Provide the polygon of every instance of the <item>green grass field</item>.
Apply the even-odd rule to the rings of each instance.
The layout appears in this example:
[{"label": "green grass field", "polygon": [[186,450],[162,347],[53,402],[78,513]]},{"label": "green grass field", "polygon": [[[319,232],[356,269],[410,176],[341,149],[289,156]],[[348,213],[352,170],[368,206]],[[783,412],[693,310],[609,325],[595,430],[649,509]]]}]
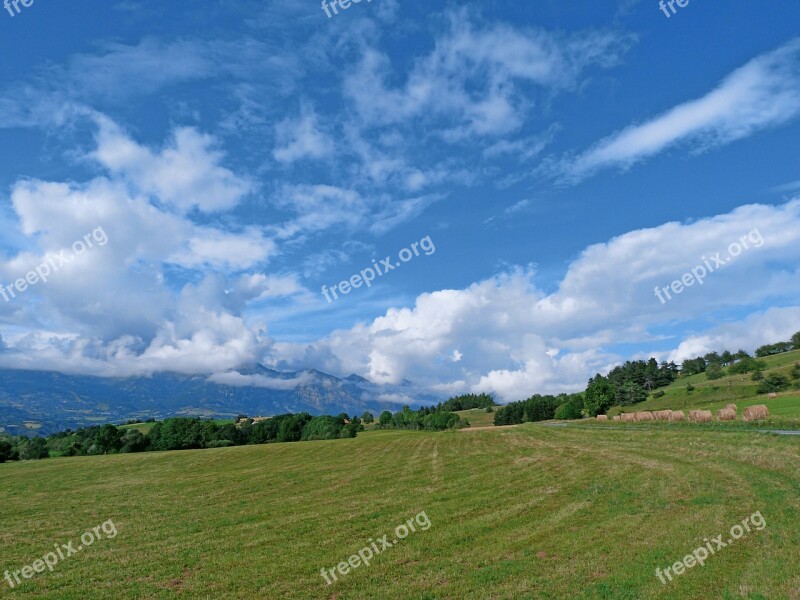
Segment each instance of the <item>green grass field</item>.
[{"label": "green grass field", "polygon": [[[669,598],[673,599],[800,598],[800,440],[748,432],[719,432],[688,428],[677,430],[575,429],[528,424],[514,428],[440,433],[389,431],[362,432],[357,439],[178,452],[72,458],[0,465],[2,569],[16,570],[110,518],[119,530],[116,538],[101,540],[12,591],[2,579],[3,597],[72,599],[99,598],[269,598],[372,599]],[[664,587],[655,575],[655,567],[667,567],[758,510],[768,527],[751,533]],[[423,510],[433,525],[426,531],[418,531],[328,587],[320,574],[321,567],[334,567],[365,546]]]},{"label": "green grass field", "polygon": [[465,419],[469,422],[471,427],[482,427],[493,426],[494,413],[486,413],[485,409],[472,409],[468,410],[460,411],[455,412],[462,418]]}]

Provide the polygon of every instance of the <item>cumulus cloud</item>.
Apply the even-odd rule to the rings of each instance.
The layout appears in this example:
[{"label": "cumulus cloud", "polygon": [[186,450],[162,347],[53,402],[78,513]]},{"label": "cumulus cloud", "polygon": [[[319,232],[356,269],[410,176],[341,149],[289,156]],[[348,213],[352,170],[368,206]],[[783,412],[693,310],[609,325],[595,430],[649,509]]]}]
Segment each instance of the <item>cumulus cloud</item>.
[{"label": "cumulus cloud", "polygon": [[[90,335],[86,325],[73,332],[48,328],[31,320],[25,334],[4,336],[3,365],[119,375],[167,370],[218,375],[256,361],[302,369],[310,365],[338,374],[356,372],[377,383],[396,384],[409,379],[439,392],[488,391],[507,401],[534,393],[581,389],[589,375],[606,370],[622,358],[612,349],[618,344],[657,342],[657,328],[723,310],[744,310],[752,316],[740,326],[726,326],[678,340],[670,357],[678,359],[716,347],[753,347],[798,328],[797,265],[800,258],[800,199],[780,206],[748,205],[726,214],[689,223],[673,223],[631,232],[587,248],[573,261],[557,289],[547,293],[538,287],[534,269],[515,268],[461,289],[440,290],[420,295],[412,306],[393,308],[380,317],[346,330],[338,330],[312,344],[277,342],[268,337],[265,324],[245,318],[244,311],[254,300],[305,297],[308,293],[293,275],[244,274],[234,277],[209,273],[198,282],[184,285],[175,301],[162,288],[131,287],[134,299],[129,306],[110,307],[126,279],[95,282],[96,315],[118,311],[116,322],[131,326],[117,335]],[[665,306],[653,294],[654,287],[679,278],[707,254],[725,248],[756,227],[765,242],[709,276],[703,286],[690,288]],[[90,288],[70,287],[77,296],[72,313],[61,292],[52,296],[53,315],[68,314],[74,323],[86,323],[91,314],[80,312]],[[141,314],[140,306],[148,306],[149,334],[145,335],[125,319]],[[763,311],[762,303],[779,299],[787,308]],[[46,231],[31,215],[24,220],[31,231]],[[246,381],[234,375],[226,375],[232,385]],[[113,248],[114,228],[110,228],[108,249]],[[133,244],[122,236],[121,247]]]},{"label": "cumulus cloud", "polygon": [[[476,283],[463,290],[443,290],[420,295],[412,307],[391,309],[383,316],[348,330],[339,330],[308,346],[275,345],[297,361],[317,362],[335,371],[356,372],[378,383],[397,383],[408,377],[439,389],[494,392],[507,401],[538,392],[581,389],[589,375],[608,369],[621,357],[604,348],[619,344],[656,342],[657,336],[651,330],[728,309],[757,311],[765,300],[799,301],[796,284],[800,254],[800,199],[781,206],[749,205],[719,216],[690,223],[672,223],[627,233],[605,243],[588,247],[571,265],[555,292],[545,293],[537,287],[533,269],[516,269]],[[689,289],[666,305],[658,301],[653,289],[677,279],[707,256],[726,248],[757,227],[765,242],[712,274],[703,284]],[[744,336],[740,343],[749,347],[771,337],[784,335],[797,312],[783,313],[783,334],[776,328]],[[692,352],[700,346],[692,341]]]},{"label": "cumulus cloud", "polygon": [[[212,372],[264,357],[270,345],[265,326],[247,321],[242,314],[248,302],[306,294],[295,278],[250,272],[245,278],[236,272],[265,264],[276,251],[276,245],[255,227],[234,228],[195,223],[182,209],[187,207],[175,190],[208,188],[214,199],[197,201],[208,209],[219,207],[219,198],[236,199],[242,187],[234,174],[214,168],[214,154],[197,147],[199,153],[181,157],[181,142],[161,156],[131,141],[112,123],[103,117],[98,147],[110,175],[100,175],[80,184],[24,179],[13,184],[10,197],[14,218],[9,224],[25,241],[0,259],[0,278],[13,282],[44,262],[48,256],[60,254],[90,232],[102,227],[108,242],[83,253],[59,268],[46,283],[29,288],[11,302],[0,303],[0,320],[6,325],[10,351],[4,355],[5,365],[26,368],[54,368],[94,374],[135,374],[167,369],[185,372]],[[158,177],[142,176],[136,165],[164,159],[187,168],[175,170],[183,182],[162,186]],[[174,275],[182,269],[198,271],[188,281]]]},{"label": "cumulus cloud", "polygon": [[763,345],[773,343],[777,340],[783,341],[796,331],[800,330],[800,305],[790,307],[775,307],[752,314],[742,321],[720,325],[700,334],[687,337],[672,351],[666,354],[666,359],[679,363],[684,360],[698,357],[723,348],[733,351],[740,349],[751,349]]},{"label": "cumulus cloud", "polygon": [[98,116],[97,149],[90,155],[111,172],[134,185],[139,191],[151,195],[183,212],[187,212],[194,208],[204,212],[213,212],[230,209],[236,206],[244,196],[252,190],[252,184],[221,165],[222,153],[214,149],[214,139],[191,128],[180,128],[176,130],[170,144],[157,154],[130,139],[116,123],[103,116]]}]

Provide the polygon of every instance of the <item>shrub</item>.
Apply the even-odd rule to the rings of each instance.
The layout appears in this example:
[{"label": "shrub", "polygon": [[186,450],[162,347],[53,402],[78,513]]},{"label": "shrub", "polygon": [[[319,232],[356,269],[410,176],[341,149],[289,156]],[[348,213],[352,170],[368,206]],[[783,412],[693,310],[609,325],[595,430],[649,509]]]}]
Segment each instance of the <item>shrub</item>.
[{"label": "shrub", "polygon": [[758,387],[758,393],[762,394],[767,393],[774,393],[783,391],[789,388],[789,379],[783,375],[773,374],[765,378]]},{"label": "shrub", "polygon": [[767,365],[763,360],[757,360],[749,357],[745,357],[735,364],[729,367],[729,374],[745,374],[753,371],[766,369]]},{"label": "shrub", "polygon": [[653,393],[653,398],[660,398],[665,396],[667,394],[662,390],[657,390],[657,391]]}]

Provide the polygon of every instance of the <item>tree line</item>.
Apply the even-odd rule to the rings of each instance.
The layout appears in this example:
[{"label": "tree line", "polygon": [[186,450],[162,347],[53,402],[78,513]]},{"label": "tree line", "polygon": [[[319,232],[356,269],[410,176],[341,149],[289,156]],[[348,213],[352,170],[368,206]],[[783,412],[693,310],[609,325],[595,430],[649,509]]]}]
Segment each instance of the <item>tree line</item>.
[{"label": "tree line", "polygon": [[385,410],[379,417],[377,428],[382,429],[395,429],[441,431],[469,427],[469,422],[453,412],[443,408],[447,403],[440,403],[436,406],[423,407],[416,411],[407,406],[403,406],[402,410],[394,413]]},{"label": "tree line", "polygon": [[[581,394],[535,395],[525,400],[511,403],[497,410],[494,419],[495,426],[554,419],[576,419],[604,414],[613,406],[627,406],[645,401],[649,393],[664,395],[662,388],[681,378],[705,372],[709,380],[723,378],[726,368],[728,375],[753,373],[752,379],[759,382],[758,393],[778,392],[789,388],[791,384],[788,377],[778,374],[762,375],[767,365],[760,358],[800,348],[800,331],[790,341],[758,347],[755,358],[743,350],[715,352],[684,361],[680,367],[674,362],[658,361],[654,357],[648,360],[629,361],[612,369],[606,376],[598,374],[589,379],[586,390]],[[796,385],[800,385],[800,364],[794,366],[791,376]]]},{"label": "tree line", "polygon": [[236,424],[219,424],[211,420],[194,418],[176,417],[155,423],[149,432],[145,433],[133,428],[119,427],[109,424],[59,432],[46,437],[7,436],[0,438],[0,463],[8,461],[44,459],[53,456],[81,456],[156,451],[198,449],[273,443],[353,438],[364,429],[362,419],[344,414],[337,416],[312,416],[307,413],[293,414],[289,413],[254,423],[248,419]]},{"label": "tree line", "polygon": [[453,397],[436,407],[440,410],[453,411],[451,412],[475,409],[485,409],[496,406],[497,404],[492,396],[485,393],[479,394],[466,394]]}]

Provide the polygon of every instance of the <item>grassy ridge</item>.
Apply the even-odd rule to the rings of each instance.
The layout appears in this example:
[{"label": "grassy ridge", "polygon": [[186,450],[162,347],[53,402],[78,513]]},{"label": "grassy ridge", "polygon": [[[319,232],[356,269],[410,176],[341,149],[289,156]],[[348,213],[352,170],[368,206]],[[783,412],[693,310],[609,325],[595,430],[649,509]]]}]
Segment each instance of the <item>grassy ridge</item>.
[{"label": "grassy ridge", "polygon": [[[666,395],[660,398],[649,397],[647,401],[632,406],[612,408],[607,414],[613,415],[625,412],[669,409],[680,410],[705,409],[715,411],[732,402],[737,404],[740,410],[752,405],[765,404],[770,410],[771,415],[784,419],[788,419],[790,424],[800,425],[800,390],[795,389],[780,393],[777,398],[771,399],[765,394],[758,394],[757,390],[759,382],[751,380],[751,374],[741,375],[729,375],[717,380],[708,380],[705,372],[679,379],[663,389]],[[793,365],[800,360],[800,351],[793,351],[760,359],[767,363],[767,368],[764,372],[765,376],[772,374],[781,374],[789,377]],[[686,389],[689,384],[696,388],[691,393]]]},{"label": "grassy ridge", "polygon": [[[206,598],[398,598],[435,599],[488,598],[740,598],[797,598],[800,580],[796,566],[800,560],[800,440],[747,433],[677,431],[574,430],[529,424],[511,429],[441,433],[385,431],[363,433],[357,439],[194,451],[78,458],[0,465],[0,487],[3,491],[0,569],[17,569],[106,519],[113,519],[120,533],[114,540],[102,540],[12,593],[25,598]],[[751,534],[664,588],[654,574],[655,566],[665,567],[758,510],[769,524],[764,531]],[[433,522],[430,530],[414,534],[327,588],[318,569],[333,566],[422,510]]]}]

